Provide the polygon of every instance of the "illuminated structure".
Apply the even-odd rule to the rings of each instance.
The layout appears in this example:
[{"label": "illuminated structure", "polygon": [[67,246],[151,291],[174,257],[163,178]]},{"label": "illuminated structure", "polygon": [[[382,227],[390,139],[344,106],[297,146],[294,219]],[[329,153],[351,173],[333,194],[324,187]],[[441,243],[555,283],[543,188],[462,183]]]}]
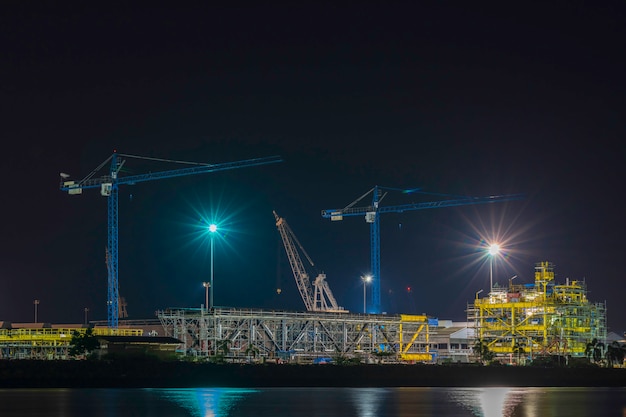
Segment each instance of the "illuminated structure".
[{"label": "illuminated structure", "polygon": [[267,359],[301,361],[309,362],[319,357],[372,359],[383,358],[388,361],[431,362],[433,358],[429,343],[429,326],[437,326],[437,320],[429,319],[423,315],[370,315],[333,312],[292,312],[246,309],[213,308],[208,314],[202,309],[182,309],[159,311],[158,316],[167,335],[183,341],[180,350],[188,354],[203,356],[223,355],[226,361],[244,361],[253,358],[259,361]]},{"label": "illuminated structure", "polygon": [[494,286],[486,297],[478,298],[478,292],[473,304],[468,305],[468,322],[475,322],[475,332],[476,342],[482,344],[502,359],[512,362],[520,363],[539,355],[554,355],[568,357],[585,357],[587,346],[594,338],[604,343],[606,336],[606,311],[604,303],[592,303],[587,299],[585,282],[568,280],[563,284],[557,284],[554,279],[554,265],[549,262],[540,262],[535,265],[535,284],[525,284],[513,285],[511,278],[507,287]]},{"label": "illuminated structure", "polygon": [[[45,327],[43,325],[35,327],[0,329],[0,359],[70,359],[69,352],[72,336],[75,331],[84,334],[88,327]],[[103,327],[94,327],[92,333],[96,336],[141,336],[144,330],[138,329],[115,329]]]}]

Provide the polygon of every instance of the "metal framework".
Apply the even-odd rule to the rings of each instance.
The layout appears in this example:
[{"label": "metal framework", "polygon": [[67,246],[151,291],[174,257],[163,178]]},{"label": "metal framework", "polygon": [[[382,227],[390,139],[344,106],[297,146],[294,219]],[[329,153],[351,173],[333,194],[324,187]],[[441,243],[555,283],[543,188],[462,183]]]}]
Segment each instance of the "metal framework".
[{"label": "metal framework", "polygon": [[[45,359],[49,360],[58,359],[69,359],[69,352],[72,335],[76,331],[82,334],[88,329],[84,327],[82,328],[34,328],[0,329],[0,359]],[[139,329],[123,329],[99,328],[93,328],[93,334],[97,336],[142,336],[143,330]]]},{"label": "metal framework", "polygon": [[565,284],[557,284],[554,280],[554,265],[549,262],[540,262],[535,265],[535,284],[513,285],[510,280],[508,287],[494,287],[487,297],[475,299],[473,304],[468,306],[468,320],[475,323],[476,339],[497,355],[506,357],[513,362],[522,362],[527,358],[531,359],[538,355],[555,355],[567,357],[584,357],[589,343],[594,339],[604,343],[606,338],[606,309],[604,303],[592,303],[587,299],[585,282],[567,280]]},{"label": "metal framework", "polygon": [[215,308],[208,313],[203,309],[182,309],[158,311],[158,315],[167,336],[171,336],[183,341],[179,349],[187,354],[209,357],[221,353],[230,361],[247,361],[253,356],[257,359],[308,361],[321,357],[334,357],[372,359],[376,356],[392,361],[411,361],[432,362],[433,356],[430,351],[429,338],[429,319],[422,315],[366,315],[362,314],[294,312],[241,309]]},{"label": "metal framework", "polygon": [[[484,197],[454,196],[446,196],[448,199],[438,201],[414,203],[390,206],[381,206],[380,204],[389,191],[398,191],[408,195],[416,193],[427,194],[417,189],[408,190],[376,186],[343,209],[330,209],[321,211],[322,217],[337,221],[343,220],[343,216],[364,216],[366,222],[370,224],[370,244],[372,285],[371,298],[371,313],[381,313],[380,284],[380,213],[398,213],[417,210],[469,205],[482,204],[519,200],[524,197],[520,194],[488,196]],[[352,207],[371,192],[373,200],[369,206],[361,207]],[[436,194],[443,197],[443,194]]]},{"label": "metal framework", "polygon": [[[109,328],[117,328],[119,320],[119,291],[118,268],[118,187],[125,184],[133,184],[160,179],[186,176],[268,164],[282,161],[281,157],[275,156],[243,160],[239,161],[214,164],[169,160],[114,153],[86,177],[79,181],[67,180],[68,174],[61,174],[62,180],[60,190],[72,195],[82,194],[83,190],[96,188],[100,189],[101,195],[108,198],[108,242],[107,251],[108,281],[107,316]],[[124,176],[119,175],[126,161],[120,157],[143,159],[162,162],[193,165],[192,167],[154,172],[143,174]],[[110,170],[108,175],[92,178],[104,166],[110,161]]]}]

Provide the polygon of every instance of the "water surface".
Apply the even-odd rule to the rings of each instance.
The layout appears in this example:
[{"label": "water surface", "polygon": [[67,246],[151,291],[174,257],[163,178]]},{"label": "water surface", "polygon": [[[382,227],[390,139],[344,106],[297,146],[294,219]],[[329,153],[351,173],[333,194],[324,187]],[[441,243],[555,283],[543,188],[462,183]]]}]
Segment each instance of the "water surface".
[{"label": "water surface", "polygon": [[0,389],[0,417],[83,417],[178,416],[201,417],[376,417],[466,416],[495,417],[598,417],[611,416],[626,417],[626,388],[501,388],[273,388],[251,389],[210,388],[164,389]]}]

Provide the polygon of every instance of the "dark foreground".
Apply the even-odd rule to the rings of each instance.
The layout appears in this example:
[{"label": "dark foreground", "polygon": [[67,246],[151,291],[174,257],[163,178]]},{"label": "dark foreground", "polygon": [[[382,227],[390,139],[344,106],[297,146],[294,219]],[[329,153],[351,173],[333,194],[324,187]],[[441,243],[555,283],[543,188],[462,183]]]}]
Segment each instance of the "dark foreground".
[{"label": "dark foreground", "polygon": [[13,361],[1,360],[0,365],[0,388],[51,387],[84,388],[111,387],[159,387],[163,388],[206,387],[431,387],[480,387],[497,386],[520,387],[626,387],[626,369],[586,368],[550,368],[493,366],[388,365],[267,365],[234,365],[173,362],[131,361],[35,361],[25,360]]}]

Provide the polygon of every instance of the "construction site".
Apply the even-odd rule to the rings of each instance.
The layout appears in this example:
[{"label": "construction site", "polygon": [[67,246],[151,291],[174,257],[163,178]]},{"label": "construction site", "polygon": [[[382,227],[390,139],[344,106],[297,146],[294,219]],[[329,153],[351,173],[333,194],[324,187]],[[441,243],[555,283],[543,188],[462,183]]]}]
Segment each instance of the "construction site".
[{"label": "construction site", "polygon": [[[116,330],[98,322],[93,328],[96,336],[142,336],[157,342],[158,336],[168,336],[178,341],[174,349],[180,356],[190,356],[197,360],[210,360],[216,357],[229,362],[274,362],[311,363],[343,359],[369,363],[432,363],[477,361],[481,359],[476,346],[481,343],[494,355],[494,359],[503,363],[525,365],[537,357],[586,358],[589,343],[593,340],[604,341],[606,337],[606,310],[604,304],[588,301],[585,283],[580,281],[555,282],[553,264],[541,261],[535,268],[535,283],[496,286],[484,297],[477,297],[467,305],[467,322],[452,322],[422,315],[396,315],[351,313],[331,302],[332,292],[323,278],[318,276],[312,285],[306,285],[306,275],[300,275],[301,287],[320,297],[316,303],[311,296],[311,310],[301,312],[232,308],[204,308],[166,309],[157,312],[157,320],[130,321],[122,320]],[[70,342],[74,331],[85,333],[87,326],[8,324],[0,329],[0,359],[69,359]]]},{"label": "construction site", "polygon": [[[201,360],[219,360],[229,362],[267,362],[321,363],[346,360],[365,363],[431,363],[480,361],[485,351],[491,352],[494,360],[507,363],[525,364],[539,356],[586,357],[588,344],[593,340],[604,341],[606,337],[606,307],[602,304],[588,301],[585,281],[555,282],[554,266],[547,261],[535,265],[535,283],[501,286],[493,285],[485,297],[477,297],[467,305],[467,322],[454,322],[423,314],[384,314],[381,309],[380,288],[380,216],[384,213],[519,200],[520,195],[454,198],[436,201],[388,206],[380,204],[389,190],[377,186],[343,209],[322,210],[322,217],[335,221],[351,216],[362,216],[370,226],[371,256],[371,274],[367,277],[371,290],[369,309],[365,309],[365,280],[364,285],[364,312],[350,312],[339,305],[323,272],[313,277],[308,271],[314,263],[284,218],[273,212],[274,218],[304,307],[302,311],[289,311],[215,307],[212,299],[213,267],[211,262],[211,282],[205,284],[207,291],[206,302],[199,308],[174,308],[157,311],[155,319],[123,321],[125,305],[118,288],[118,222],[117,189],[123,184],[280,162],[280,158],[263,158],[224,164],[200,164],[196,167],[120,177],[121,167],[131,155],[114,154],[105,162],[111,162],[110,173],[95,179],[92,174],[80,181],[71,181],[63,173],[60,189],[71,195],[81,195],[84,189],[97,188],[108,201],[108,241],[106,260],[108,276],[107,321],[82,325],[20,324],[0,322],[0,359],[70,359],[69,351],[73,334],[84,334],[91,327],[95,336],[120,344],[126,338],[129,345],[139,345]],[[372,201],[361,208],[355,205],[368,194]]]}]

